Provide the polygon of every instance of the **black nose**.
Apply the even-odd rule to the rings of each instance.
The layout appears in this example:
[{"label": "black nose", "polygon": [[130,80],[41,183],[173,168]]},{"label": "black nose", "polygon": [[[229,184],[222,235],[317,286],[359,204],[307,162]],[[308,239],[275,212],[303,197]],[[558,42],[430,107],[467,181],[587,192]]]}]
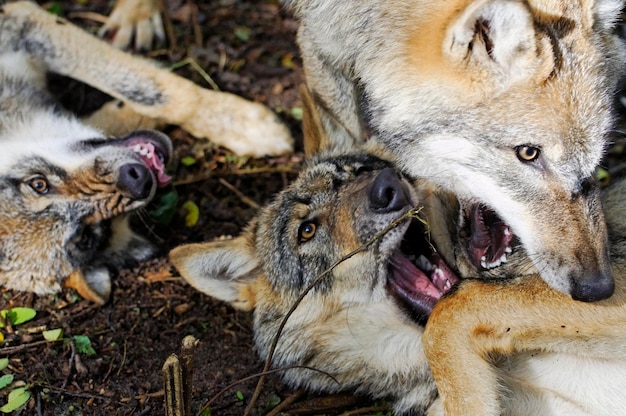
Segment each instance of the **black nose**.
[{"label": "black nose", "polygon": [[572,278],[572,282],[573,282],[571,295],[573,299],[586,302],[594,302],[606,299],[613,295],[615,287],[615,283],[611,273],[595,272],[597,273],[586,273],[584,276],[576,278],[577,277]]},{"label": "black nose", "polygon": [[370,186],[369,193],[369,199],[371,208],[376,211],[384,213],[398,211],[410,204],[409,189],[405,182],[402,181],[395,170],[390,167],[381,171]]},{"label": "black nose", "polygon": [[118,180],[118,186],[123,190],[128,192],[132,198],[141,199],[147,198],[151,192],[153,184],[153,178],[149,169],[144,165],[140,163],[129,163],[120,168]]}]

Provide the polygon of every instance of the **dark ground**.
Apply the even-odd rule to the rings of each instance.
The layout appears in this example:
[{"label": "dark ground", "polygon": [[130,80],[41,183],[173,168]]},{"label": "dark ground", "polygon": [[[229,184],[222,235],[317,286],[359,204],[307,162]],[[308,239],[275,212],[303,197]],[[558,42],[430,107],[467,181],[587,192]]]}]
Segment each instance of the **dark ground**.
[{"label": "dark ground", "polygon": [[[0,310],[15,306],[28,306],[37,310],[37,317],[28,323],[2,330],[6,339],[0,346],[0,357],[10,357],[10,366],[2,372],[14,374],[15,385],[27,384],[33,398],[17,413],[30,415],[164,415],[162,366],[168,355],[179,351],[182,338],[193,334],[199,341],[195,356],[192,415],[228,384],[257,372],[263,367],[256,355],[251,336],[251,315],[234,310],[197,292],[181,280],[166,258],[169,249],[181,243],[213,239],[223,235],[236,235],[255,213],[255,204],[261,205],[293,178],[301,160],[301,152],[282,158],[251,160],[239,158],[202,140],[197,140],[175,126],[165,130],[174,140],[177,162],[189,155],[198,161],[189,168],[180,163],[173,170],[179,207],[169,225],[161,226],[150,223],[148,231],[162,248],[162,256],[131,270],[124,270],[115,278],[112,299],[103,307],[97,307],[69,292],[52,297],[5,291],[0,292]],[[294,37],[297,24],[272,0],[253,1],[217,0],[191,3],[181,0],[168,0],[167,5],[170,23],[168,44],[148,54],[168,66],[192,57],[220,88],[263,103],[274,109],[291,128],[296,139],[301,136],[298,118],[300,63]],[[54,5],[61,6],[63,16],[93,32],[99,27],[98,16],[87,12],[108,15],[112,1],[98,0],[82,1],[62,0]],[[212,415],[241,415],[256,386],[255,380],[239,385],[226,393],[211,406]],[[266,414],[271,405],[291,394],[271,376],[257,404],[258,414]],[[96,354],[87,355],[70,341],[43,342],[42,330],[63,328],[66,341],[79,334],[89,337]],[[201,209],[198,223],[191,227],[185,226],[183,204],[191,199]],[[187,65],[175,71],[210,89],[199,72]],[[0,405],[5,404],[8,387],[0,391]],[[89,96],[81,97],[77,100],[90,100]]]},{"label": "dark ground", "polygon": [[[2,330],[6,340],[0,344],[0,357],[10,357],[10,366],[2,372],[16,375],[14,385],[27,384],[33,398],[17,413],[27,415],[164,415],[162,369],[166,357],[179,351],[182,338],[193,334],[199,341],[195,355],[192,415],[228,384],[258,372],[263,366],[257,358],[251,337],[251,317],[198,293],[181,280],[165,256],[169,249],[181,243],[208,240],[224,235],[236,235],[255,213],[255,204],[261,205],[296,175],[302,155],[300,140],[295,155],[281,158],[251,160],[239,158],[202,140],[197,140],[174,126],[165,131],[175,140],[176,162],[189,155],[198,161],[190,167],[178,162],[174,169],[175,190],[178,195],[177,209],[170,223],[164,226],[146,220],[144,225],[163,250],[161,256],[132,270],[124,270],[115,278],[112,299],[103,307],[97,307],[69,292],[53,296],[41,296],[0,290],[0,310],[15,306],[28,306],[37,310],[37,317],[29,323]],[[274,109],[300,139],[298,86],[301,81],[301,65],[294,39],[297,23],[272,0],[214,0],[191,3],[184,0],[168,0],[170,37],[166,46],[149,54],[168,66],[192,57],[220,88],[266,104]],[[110,10],[106,0],[60,0],[62,15],[94,32],[99,25],[96,15],[82,13],[89,12],[107,15]],[[211,407],[211,415],[242,415],[255,387],[256,379],[238,385],[220,397]],[[271,376],[255,406],[258,414],[265,414],[278,402],[290,397],[292,393]],[[296,404],[307,414],[332,414],[351,407],[339,398],[331,399],[331,412],[303,398]],[[200,209],[199,222],[191,227],[186,226],[182,206],[187,201],[194,201]],[[210,87],[199,72],[187,65],[175,71],[205,87]],[[96,353],[88,355],[70,340],[76,335],[87,335]],[[63,328],[66,341],[43,342],[42,330]],[[623,142],[615,146],[607,164],[618,172],[622,158]],[[354,414],[380,414],[380,408],[366,403],[351,404]],[[7,389],[0,390],[0,405],[6,402]],[[290,414],[303,414],[291,409]]]}]

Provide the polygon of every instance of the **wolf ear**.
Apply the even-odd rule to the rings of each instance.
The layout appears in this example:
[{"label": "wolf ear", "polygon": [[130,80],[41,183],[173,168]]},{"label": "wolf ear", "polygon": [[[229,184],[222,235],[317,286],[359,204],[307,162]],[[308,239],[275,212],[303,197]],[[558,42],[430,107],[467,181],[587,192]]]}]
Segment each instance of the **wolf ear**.
[{"label": "wolf ear", "polygon": [[259,272],[259,262],[253,244],[248,235],[244,235],[230,240],[183,245],[172,250],[169,255],[171,261],[186,281],[196,289],[208,295],[229,303],[235,308],[248,311],[254,309],[255,303],[256,283]]},{"label": "wolf ear", "polygon": [[331,150],[332,144],[325,128],[324,127],[312,96],[306,85],[301,85],[299,91],[303,106],[303,116],[302,123],[303,137],[305,157],[309,158],[317,153],[324,151]]},{"label": "wolf ear", "polygon": [[534,75],[538,67],[536,38],[532,16],[523,2],[504,0],[476,0],[471,3],[448,28],[443,47],[444,53],[456,64],[476,67],[490,75],[499,77],[509,82],[521,79],[526,79]]},{"label": "wolf ear", "polygon": [[594,21],[599,29],[607,31],[612,30],[618,22],[620,18],[622,10],[625,5],[623,0],[596,0],[589,3],[593,3],[593,11]]}]

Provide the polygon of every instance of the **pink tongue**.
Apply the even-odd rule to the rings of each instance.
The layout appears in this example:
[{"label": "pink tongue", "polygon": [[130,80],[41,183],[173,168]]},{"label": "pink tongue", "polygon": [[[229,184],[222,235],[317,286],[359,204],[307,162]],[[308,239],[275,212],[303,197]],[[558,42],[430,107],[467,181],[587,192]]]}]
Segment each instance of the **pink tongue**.
[{"label": "pink tongue", "polygon": [[406,290],[426,295],[435,299],[439,299],[441,296],[441,292],[437,289],[426,275],[418,269],[416,267],[409,259],[396,253],[393,258],[394,271],[400,279],[396,279],[397,283]]},{"label": "pink tongue", "polygon": [[162,161],[158,157],[156,150],[153,144],[149,143],[142,143],[141,147],[149,151],[151,157],[144,155],[139,154],[140,156],[148,166],[155,174],[158,182],[158,187],[164,187],[171,181],[171,177],[165,173],[165,167]]}]

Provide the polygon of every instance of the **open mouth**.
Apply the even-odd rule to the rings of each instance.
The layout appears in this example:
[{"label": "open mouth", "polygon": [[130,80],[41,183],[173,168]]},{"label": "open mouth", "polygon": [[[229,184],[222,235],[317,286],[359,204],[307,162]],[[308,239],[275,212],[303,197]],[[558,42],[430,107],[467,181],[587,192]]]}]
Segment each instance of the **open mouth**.
[{"label": "open mouth", "polygon": [[134,134],[123,141],[123,145],[127,147],[137,154],[145,165],[152,171],[157,182],[157,187],[164,187],[170,183],[171,177],[165,173],[166,166],[171,156],[171,144],[165,142],[165,140],[151,132],[145,132],[142,134]]},{"label": "open mouth", "polygon": [[409,227],[399,248],[392,256],[389,262],[388,284],[393,293],[411,313],[414,319],[421,324],[425,324],[437,301],[458,283],[459,279],[443,260],[439,254],[435,252],[431,244],[426,240],[423,228],[414,220]]},{"label": "open mouth", "polygon": [[470,229],[470,237],[467,243],[467,249],[470,260],[478,270],[487,270],[495,268],[499,266],[507,261],[507,255],[512,252],[511,245],[514,235],[508,225],[499,218],[494,211],[481,204],[472,204],[464,213]]}]

